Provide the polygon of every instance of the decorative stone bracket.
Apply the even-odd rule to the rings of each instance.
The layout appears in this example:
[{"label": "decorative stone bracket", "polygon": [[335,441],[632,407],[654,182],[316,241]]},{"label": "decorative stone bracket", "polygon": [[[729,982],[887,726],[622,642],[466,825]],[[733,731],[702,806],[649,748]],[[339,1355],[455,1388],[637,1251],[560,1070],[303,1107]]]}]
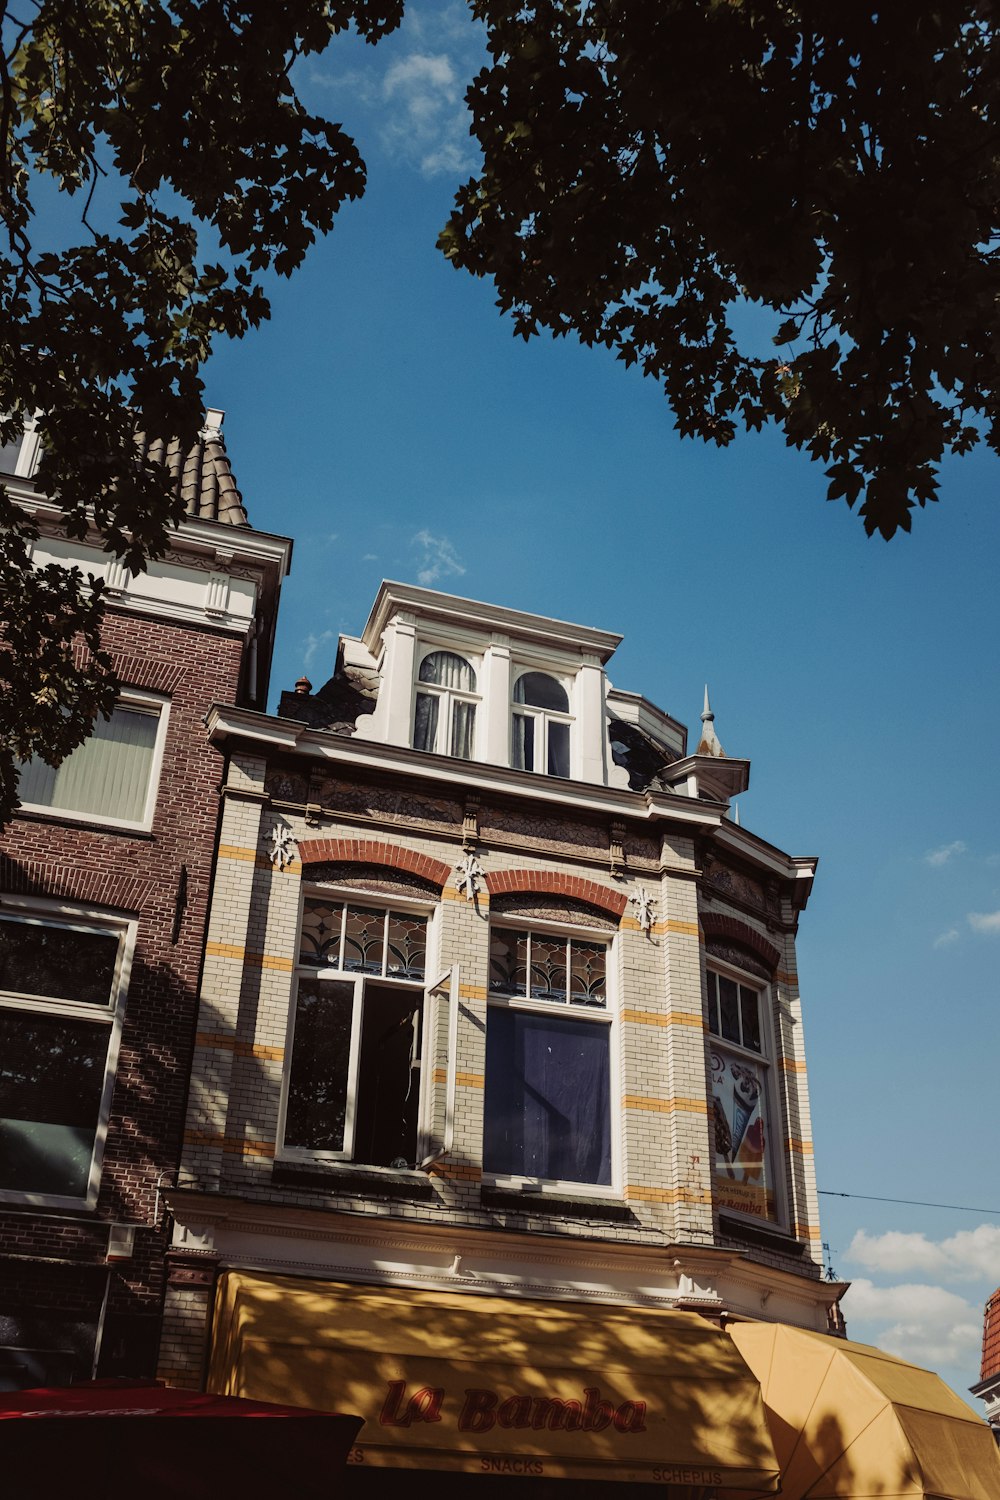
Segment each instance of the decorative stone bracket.
[{"label": "decorative stone bracket", "polygon": [[467,852],[458,862],[455,869],[455,888],[464,892],[467,901],[474,902],[479,892],[481,883],[484,878],[484,872],[478,860],[473,853]]},{"label": "decorative stone bracket", "polygon": [[290,830],[287,826],[276,825],[271,831],[270,837],[271,841],[267,851],[268,856],[272,864],[282,873],[294,860],[297,848],[296,842]]},{"label": "decorative stone bracket", "polygon": [[655,907],[656,903],[656,896],[641,885],[629,896],[630,903],[636,907],[636,918],[642,931],[649,935],[656,917]]}]

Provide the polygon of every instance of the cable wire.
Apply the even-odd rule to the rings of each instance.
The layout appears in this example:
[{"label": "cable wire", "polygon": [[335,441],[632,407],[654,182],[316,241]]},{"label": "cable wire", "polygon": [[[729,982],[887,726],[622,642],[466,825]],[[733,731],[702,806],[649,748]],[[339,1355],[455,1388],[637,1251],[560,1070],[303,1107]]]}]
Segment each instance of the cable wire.
[{"label": "cable wire", "polygon": [[819,1195],[876,1202],[978,1213],[989,1215],[1000,1216],[1000,1208],[987,1208],[911,1200],[818,1189]]}]

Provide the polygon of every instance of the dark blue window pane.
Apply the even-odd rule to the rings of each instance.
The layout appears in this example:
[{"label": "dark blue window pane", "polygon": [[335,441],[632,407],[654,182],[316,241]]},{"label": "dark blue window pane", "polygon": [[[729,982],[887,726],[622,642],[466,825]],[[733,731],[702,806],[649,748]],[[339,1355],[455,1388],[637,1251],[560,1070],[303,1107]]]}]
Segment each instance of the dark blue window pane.
[{"label": "dark blue window pane", "polygon": [[530,706],[567,713],[569,709],[569,701],[565,688],[554,678],[545,673],[529,672],[522,675],[516,682],[514,692],[514,701]]},{"label": "dark blue window pane", "polygon": [[111,1029],[108,1024],[90,1024],[60,1017],[0,1011],[0,1189],[83,1198],[86,1194],[104,1084]]},{"label": "dark blue window pane", "polygon": [[294,1039],[284,1139],[286,1146],[321,1151],[343,1151],[353,1010],[353,984],[301,978],[296,1003]]},{"label": "dark blue window pane", "polygon": [[550,721],[548,727],[548,774],[566,778],[570,776],[570,727],[566,724]]},{"label": "dark blue window pane", "polygon": [[485,1093],[484,1166],[487,1172],[608,1186],[611,1180],[609,1057],[608,1027],[493,1007],[488,1018]]}]

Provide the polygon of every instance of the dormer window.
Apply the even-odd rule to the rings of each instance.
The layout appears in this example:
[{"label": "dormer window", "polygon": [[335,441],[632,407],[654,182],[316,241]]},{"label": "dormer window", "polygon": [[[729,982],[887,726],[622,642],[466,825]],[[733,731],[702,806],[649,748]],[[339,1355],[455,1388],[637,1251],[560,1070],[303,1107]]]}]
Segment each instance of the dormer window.
[{"label": "dormer window", "polygon": [[515,769],[535,771],[568,778],[570,774],[570,726],[569,699],[565,687],[555,678],[545,673],[530,670],[517,677],[513,692],[512,727],[512,764]]},{"label": "dormer window", "polygon": [[477,682],[475,671],[467,660],[453,652],[438,650],[425,655],[419,666],[414,723],[414,748],[464,759],[473,758]]}]

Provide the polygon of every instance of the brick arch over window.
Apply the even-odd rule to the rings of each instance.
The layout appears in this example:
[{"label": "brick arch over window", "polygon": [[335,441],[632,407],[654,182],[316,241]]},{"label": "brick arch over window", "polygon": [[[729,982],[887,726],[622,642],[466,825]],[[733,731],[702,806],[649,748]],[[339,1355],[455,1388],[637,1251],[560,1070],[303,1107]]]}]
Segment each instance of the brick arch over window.
[{"label": "brick arch over window", "polygon": [[780,950],[748,925],[732,917],[711,913],[701,914],[700,921],[706,941],[713,939],[736,944],[748,950],[759,958],[773,975],[781,959]]},{"label": "brick arch over window", "polygon": [[424,854],[390,843],[381,841],[337,838],[318,838],[301,841],[298,846],[299,857],[304,869],[310,866],[335,862],[385,866],[417,875],[442,889],[448,881],[451,873],[450,867],[441,861]]},{"label": "brick arch over window", "polygon": [[626,893],[607,889],[598,883],[575,876],[560,873],[520,869],[513,869],[489,873],[485,877],[485,884],[491,897],[517,892],[539,892],[566,897],[585,902],[609,912],[618,920],[624,914],[627,904]]}]

